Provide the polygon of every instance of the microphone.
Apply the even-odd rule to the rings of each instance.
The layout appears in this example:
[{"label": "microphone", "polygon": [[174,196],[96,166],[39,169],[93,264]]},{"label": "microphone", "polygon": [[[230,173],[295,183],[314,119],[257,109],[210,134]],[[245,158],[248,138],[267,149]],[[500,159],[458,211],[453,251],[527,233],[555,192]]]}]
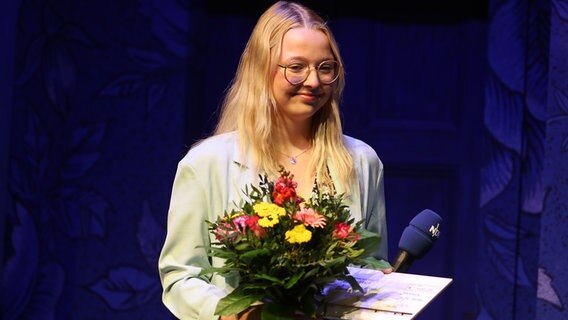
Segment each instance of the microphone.
[{"label": "microphone", "polygon": [[399,251],[393,265],[394,272],[406,272],[416,258],[417,259],[422,258],[431,248],[434,242],[439,238],[440,230],[439,228],[442,221],[441,217],[433,211],[429,209],[425,209],[418,214],[410,221],[409,225],[405,228],[399,241]]}]

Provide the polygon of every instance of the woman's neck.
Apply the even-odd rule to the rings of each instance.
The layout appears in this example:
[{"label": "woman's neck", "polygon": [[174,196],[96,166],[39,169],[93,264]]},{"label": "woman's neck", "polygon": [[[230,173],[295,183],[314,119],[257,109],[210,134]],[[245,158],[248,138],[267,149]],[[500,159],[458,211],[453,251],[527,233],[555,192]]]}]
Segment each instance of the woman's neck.
[{"label": "woman's neck", "polygon": [[277,142],[282,150],[281,151],[287,154],[296,154],[305,150],[309,149],[312,145],[312,141],[310,131],[310,127],[306,124],[300,124],[294,123],[282,128],[278,132],[277,136],[278,140]]}]

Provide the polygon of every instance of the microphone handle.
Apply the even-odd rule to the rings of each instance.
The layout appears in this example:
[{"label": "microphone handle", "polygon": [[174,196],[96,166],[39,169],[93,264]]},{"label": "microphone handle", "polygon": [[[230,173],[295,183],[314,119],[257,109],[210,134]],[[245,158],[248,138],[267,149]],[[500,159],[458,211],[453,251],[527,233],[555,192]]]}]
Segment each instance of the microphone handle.
[{"label": "microphone handle", "polygon": [[404,250],[400,250],[393,264],[392,263],[394,271],[395,272],[401,272],[403,273],[407,271],[412,263],[413,263],[414,259],[408,252]]}]

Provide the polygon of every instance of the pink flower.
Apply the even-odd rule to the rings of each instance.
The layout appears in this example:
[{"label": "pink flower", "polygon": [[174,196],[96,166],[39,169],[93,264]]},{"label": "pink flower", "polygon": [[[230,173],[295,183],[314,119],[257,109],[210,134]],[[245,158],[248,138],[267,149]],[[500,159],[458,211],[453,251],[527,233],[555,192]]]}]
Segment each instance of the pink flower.
[{"label": "pink flower", "polygon": [[235,227],[239,233],[244,233],[245,231],[245,227],[247,226],[246,221],[248,220],[247,217],[249,216],[241,215],[234,218],[233,219],[233,223],[235,226]]},{"label": "pink flower", "polygon": [[317,212],[312,208],[304,208],[298,212],[293,215],[293,219],[300,221],[306,226],[317,228],[317,227],[322,228],[326,225],[326,221],[325,217]]},{"label": "pink flower", "polygon": [[215,237],[218,241],[225,242],[230,242],[232,238],[234,238],[235,234],[235,230],[231,224],[227,222],[224,222],[220,224],[213,230]]}]

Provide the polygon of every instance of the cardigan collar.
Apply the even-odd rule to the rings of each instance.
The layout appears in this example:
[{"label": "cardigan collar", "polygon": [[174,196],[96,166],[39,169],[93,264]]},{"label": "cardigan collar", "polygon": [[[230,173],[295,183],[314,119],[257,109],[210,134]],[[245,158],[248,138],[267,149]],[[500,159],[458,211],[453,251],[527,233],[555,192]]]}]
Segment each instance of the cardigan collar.
[{"label": "cardigan collar", "polygon": [[[233,187],[239,190],[250,184],[257,184],[259,181],[258,177],[259,173],[254,168],[254,160],[251,152],[244,153],[237,140],[233,145],[233,162],[238,168],[239,174],[234,175],[233,182]],[[332,160],[328,159],[327,163],[332,181],[334,181],[335,187],[337,194],[343,194],[346,192],[347,188],[340,182],[338,172]],[[344,198],[348,205],[352,207],[354,199],[360,199],[360,188],[358,178],[356,182],[351,184],[350,188],[350,194]]]}]

